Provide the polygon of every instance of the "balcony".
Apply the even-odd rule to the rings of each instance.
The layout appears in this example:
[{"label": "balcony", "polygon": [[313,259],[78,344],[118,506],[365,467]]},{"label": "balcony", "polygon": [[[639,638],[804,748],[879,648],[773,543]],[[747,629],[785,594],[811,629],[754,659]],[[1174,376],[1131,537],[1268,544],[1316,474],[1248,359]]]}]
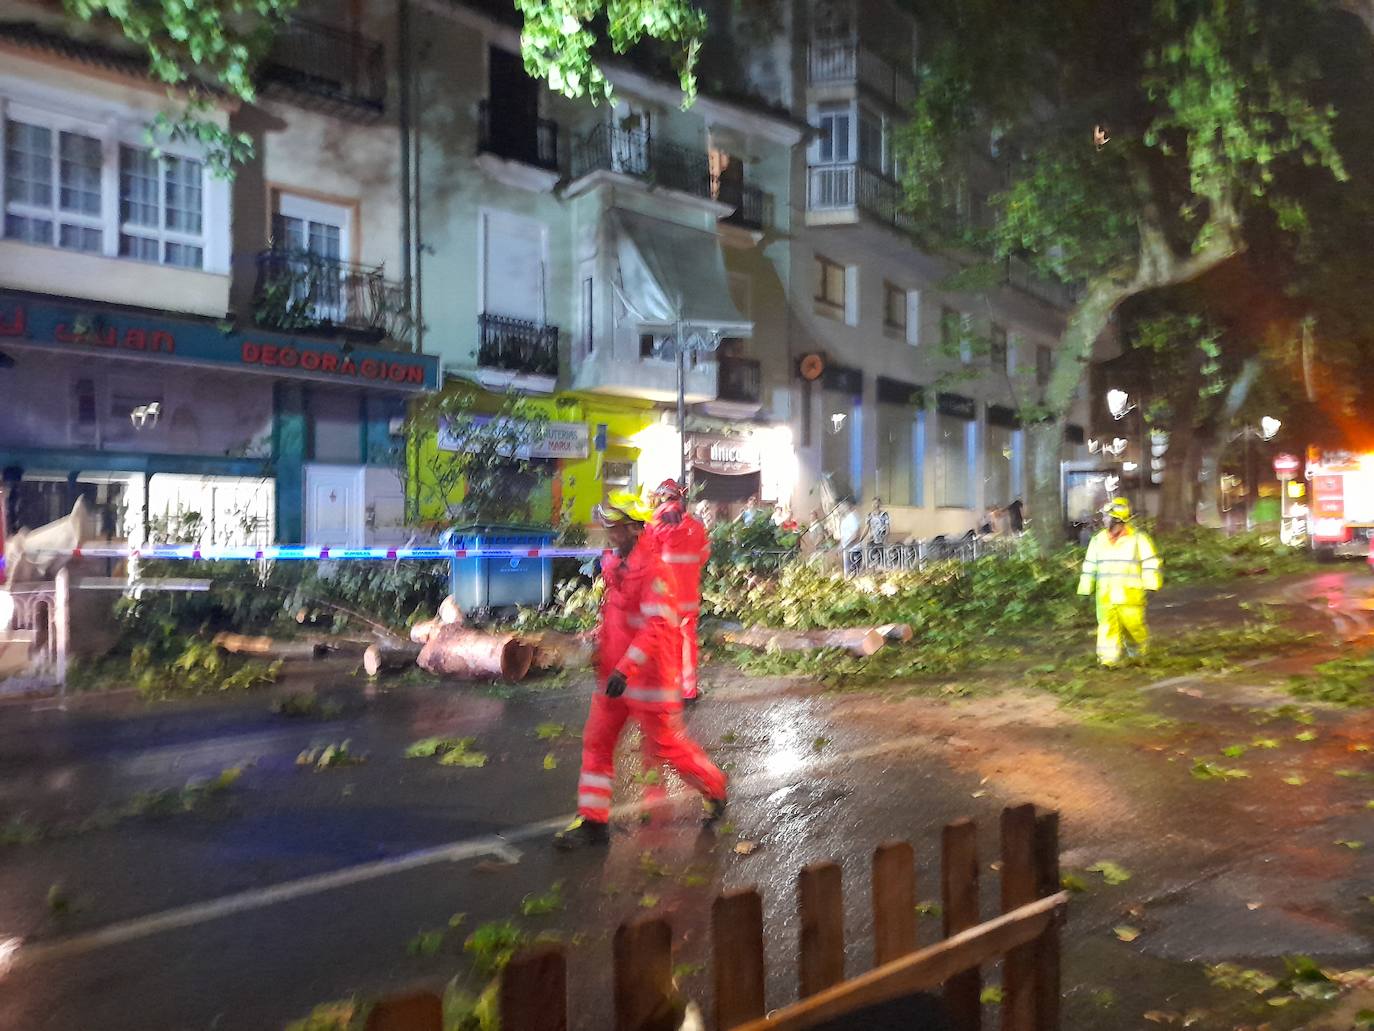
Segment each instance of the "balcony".
[{"label": "balcony", "polygon": [[479,152],[556,173],[559,169],[558,150],[559,125],[552,120],[541,118],[531,120],[505,119],[498,116],[493,120],[490,102],[484,99],[479,103]]},{"label": "balcony", "polygon": [[358,34],[306,19],[296,18],[278,30],[271,50],[260,71],[264,84],[289,90],[296,95],[314,99],[327,109],[360,110],[379,115],[384,110],[386,93],[385,47]]},{"label": "balcony", "polygon": [[708,159],[705,153],[661,141],[644,131],[622,129],[603,124],[597,126],[574,144],[572,156],[572,177],[576,179],[598,171],[607,171],[635,177],[652,185],[707,199],[713,199],[712,180]]},{"label": "balcony", "polygon": [[867,215],[896,228],[906,231],[914,229],[914,220],[901,208],[902,190],[898,184],[880,173],[856,163],[814,166],[808,168],[807,224],[848,224],[858,221],[860,214]]},{"label": "balcony", "polygon": [[494,388],[513,387],[539,393],[551,393],[555,387],[559,368],[559,328],[555,326],[503,316],[483,313],[479,315],[478,379],[486,386]]},{"label": "balcony", "polygon": [[907,108],[915,99],[915,81],[911,74],[858,42],[854,37],[813,40],[808,49],[808,81],[812,86],[835,85],[855,85],[900,108]]},{"label": "balcony", "polygon": [[408,350],[413,349],[414,328],[403,286],[383,278],[381,267],[369,268],[302,251],[273,248],[257,254],[257,278],[254,293],[254,319],[258,326],[285,331],[342,335]]},{"label": "balcony", "polygon": [[712,194],[716,200],[733,208],[733,212],[723,218],[723,222],[758,231],[772,224],[772,197],[761,189],[748,184],[717,179],[712,181]]}]

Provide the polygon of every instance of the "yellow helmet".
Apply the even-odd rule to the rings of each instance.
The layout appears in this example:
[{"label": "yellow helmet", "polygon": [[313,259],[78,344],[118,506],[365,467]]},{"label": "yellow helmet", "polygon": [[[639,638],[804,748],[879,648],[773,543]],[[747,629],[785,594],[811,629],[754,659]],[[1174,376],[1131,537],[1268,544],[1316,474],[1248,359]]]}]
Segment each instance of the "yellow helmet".
[{"label": "yellow helmet", "polygon": [[1133,515],[1131,505],[1127,499],[1119,497],[1114,499],[1105,506],[1104,513],[1107,517],[1117,519],[1123,522],[1129,522]]},{"label": "yellow helmet", "polygon": [[624,490],[613,490],[604,501],[597,506],[594,515],[598,521],[604,528],[629,522],[640,523],[647,523],[652,516],[652,510],[638,493]]}]

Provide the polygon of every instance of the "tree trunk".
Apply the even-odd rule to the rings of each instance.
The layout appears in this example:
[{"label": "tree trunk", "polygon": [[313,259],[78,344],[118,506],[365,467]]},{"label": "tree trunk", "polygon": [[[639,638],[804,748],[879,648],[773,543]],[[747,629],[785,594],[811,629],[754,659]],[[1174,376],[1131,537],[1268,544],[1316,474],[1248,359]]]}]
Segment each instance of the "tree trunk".
[{"label": "tree trunk", "polygon": [[[1166,530],[1194,524],[1197,510],[1190,506],[1190,492],[1187,488],[1191,454],[1197,427],[1196,422],[1202,378],[1204,353],[1200,347],[1194,345],[1189,348],[1181,382],[1169,390],[1172,417],[1169,429],[1169,445],[1164,456],[1165,465],[1160,492],[1159,529]],[[1140,476],[1149,476],[1151,454],[1141,455]]]},{"label": "tree trunk", "polygon": [[555,631],[543,631],[519,635],[521,641],[533,648],[532,669],[543,671],[583,667],[590,665],[594,652],[594,644],[588,635],[563,633]]},{"label": "tree trunk", "polygon": [[409,644],[374,643],[367,648],[363,656],[363,667],[368,676],[377,676],[382,672],[414,665],[422,649],[421,645]]},{"label": "tree trunk", "polygon": [[1028,526],[1040,550],[1046,552],[1059,547],[1064,540],[1061,482],[1064,425],[1097,340],[1105,329],[1116,307],[1132,291],[1105,277],[1091,284],[1071,312],[1059,341],[1053,369],[1042,399],[1047,418],[1029,426],[1031,461],[1029,501],[1027,506]]},{"label": "tree trunk", "polygon": [[874,654],[886,645],[888,638],[877,628],[860,628],[802,631],[755,627],[739,630],[719,630],[712,637],[725,643],[761,650],[775,649],[781,651],[809,651],[827,648],[841,648],[857,656],[864,657]]},{"label": "tree trunk", "polygon": [[514,682],[522,680],[530,670],[534,649],[514,634],[494,634],[465,629],[455,625],[448,625],[423,645],[417,660],[418,665],[428,672],[467,679],[499,678]]},{"label": "tree trunk", "polygon": [[276,659],[318,658],[328,651],[326,644],[315,641],[283,641],[264,636],[250,636],[221,631],[211,640],[214,645],[231,654],[253,655]]},{"label": "tree trunk", "polygon": [[1210,449],[1202,463],[1199,480],[1207,485],[1199,510],[1199,521],[1205,525],[1221,526],[1219,505],[1220,483],[1220,464],[1226,445],[1226,431],[1243,405],[1260,371],[1260,361],[1255,357],[1246,360],[1238,376],[1229,389],[1221,410],[1216,419],[1217,435],[1215,446]]}]

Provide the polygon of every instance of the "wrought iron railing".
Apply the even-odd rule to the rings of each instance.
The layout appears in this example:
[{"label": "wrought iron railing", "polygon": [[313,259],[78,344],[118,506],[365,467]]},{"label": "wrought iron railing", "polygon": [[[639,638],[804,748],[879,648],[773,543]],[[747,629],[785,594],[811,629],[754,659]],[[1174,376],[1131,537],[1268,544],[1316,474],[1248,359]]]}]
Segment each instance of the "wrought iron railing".
[{"label": "wrought iron railing", "polygon": [[718,369],[717,400],[745,404],[757,404],[761,402],[761,366],[759,360],[721,355],[717,357]]},{"label": "wrought iron railing", "polygon": [[907,106],[915,99],[915,82],[912,74],[893,62],[862,45],[852,37],[813,40],[808,51],[808,80],[814,84],[835,84],[853,82],[901,108]]},{"label": "wrought iron railing", "polygon": [[545,118],[525,119],[511,119],[499,117],[493,122],[489,100],[479,102],[479,151],[555,172],[559,168],[558,148],[559,125],[555,122]]},{"label": "wrought iron railing", "polygon": [[530,321],[484,313],[479,315],[479,344],[478,367],[540,375],[557,376],[559,368],[558,342],[559,338],[559,327]]},{"label": "wrought iron railing", "polygon": [[857,209],[896,227],[908,230],[914,228],[914,220],[903,208],[901,186],[883,174],[855,163],[812,166],[808,171],[808,211],[840,211]]},{"label": "wrought iron railing", "polygon": [[303,18],[295,18],[279,29],[260,73],[264,80],[327,99],[381,111],[385,107],[386,79],[384,46],[361,35]]},{"label": "wrought iron railing", "polygon": [[254,295],[254,317],[259,326],[287,331],[333,331],[354,334],[406,348],[413,347],[414,325],[402,285],[385,279],[380,268],[370,268],[303,251],[274,247],[257,254],[257,278]]},{"label": "wrought iron railing", "polygon": [[643,179],[656,185],[702,197],[711,197],[711,177],[708,159],[705,153],[662,141],[642,130],[627,130],[601,123],[574,143],[572,158],[572,176],[576,178],[598,170],[612,171]]},{"label": "wrought iron railing", "polygon": [[772,223],[772,196],[757,187],[735,181],[717,179],[712,182],[712,192],[716,200],[736,209],[722,220],[750,229],[762,229]]}]

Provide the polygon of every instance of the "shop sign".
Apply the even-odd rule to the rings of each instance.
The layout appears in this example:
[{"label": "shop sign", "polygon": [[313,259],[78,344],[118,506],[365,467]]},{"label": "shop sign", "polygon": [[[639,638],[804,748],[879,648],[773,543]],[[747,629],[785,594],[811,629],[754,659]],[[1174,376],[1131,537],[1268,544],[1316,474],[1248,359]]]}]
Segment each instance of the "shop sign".
[{"label": "shop sign", "polygon": [[1296,456],[1289,453],[1282,453],[1274,457],[1273,464],[1276,475],[1280,480],[1294,479],[1301,466],[1301,460]]},{"label": "shop sign", "polygon": [[940,392],[937,397],[937,411],[941,414],[969,421],[975,420],[977,416],[977,405],[974,399],[959,394]]},{"label": "shop sign", "polygon": [[751,441],[738,438],[695,436],[693,440],[691,455],[693,464],[697,469],[720,475],[740,475],[758,473],[761,467],[760,455],[757,445]]},{"label": "shop sign", "polygon": [[417,391],[438,386],[438,361],[435,356],[360,347],[348,349],[334,342],[309,340],[260,332],[223,331],[213,324],[154,317],[103,308],[79,308],[0,292],[0,339],[60,351],[120,354],[173,364],[245,368],[299,378],[380,385]]},{"label": "shop sign", "polygon": [[[585,423],[549,422],[540,424],[538,434],[525,420],[513,421],[511,432],[530,439],[528,446],[517,449],[520,458],[581,459],[589,456],[589,429]],[[437,439],[440,450],[459,451],[465,449],[458,433],[446,421],[441,419]],[[474,416],[470,422],[475,428],[487,425],[492,419],[488,416]]]}]

